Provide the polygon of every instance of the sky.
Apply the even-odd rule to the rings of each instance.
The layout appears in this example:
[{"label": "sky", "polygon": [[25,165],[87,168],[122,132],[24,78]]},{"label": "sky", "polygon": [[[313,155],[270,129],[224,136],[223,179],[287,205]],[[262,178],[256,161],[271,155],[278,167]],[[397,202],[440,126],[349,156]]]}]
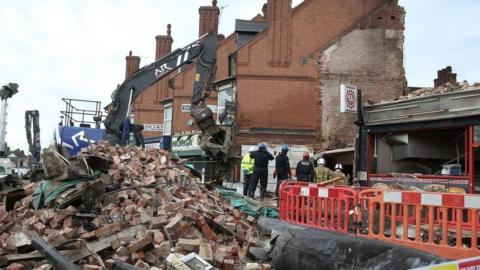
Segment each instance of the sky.
[{"label": "sky", "polygon": [[[153,62],[155,53],[155,35],[166,33],[166,24],[172,23],[173,48],[183,47],[198,37],[198,6],[211,4],[211,0],[177,0],[173,1],[139,0],[0,0],[0,86],[12,81],[20,84],[19,93],[9,100],[8,112],[7,141],[12,148],[28,149],[24,125],[24,111],[36,109],[40,111],[41,139],[44,147],[52,142],[54,128],[60,120],[60,110],[65,109],[61,98],[74,98],[102,101],[102,108],[111,101],[110,95],[117,85],[123,81],[125,74],[125,57],[130,49],[141,58],[141,66]],[[400,0],[399,3],[406,8],[405,63],[407,79],[410,86],[432,86],[437,70],[451,64],[459,80],[480,81],[480,53],[478,49],[480,42],[480,24],[476,16],[480,13],[480,1],[472,0]],[[235,19],[250,19],[260,12],[265,0],[218,0],[218,5],[221,9],[219,32],[227,35],[233,32]],[[293,7],[303,0],[292,0]]]}]

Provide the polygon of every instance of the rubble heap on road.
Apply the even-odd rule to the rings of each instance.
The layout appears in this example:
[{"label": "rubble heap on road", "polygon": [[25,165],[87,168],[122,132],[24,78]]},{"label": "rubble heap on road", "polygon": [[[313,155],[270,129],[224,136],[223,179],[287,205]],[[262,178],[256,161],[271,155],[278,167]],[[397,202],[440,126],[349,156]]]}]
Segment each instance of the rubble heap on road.
[{"label": "rubble heap on road", "polygon": [[209,190],[198,183],[198,179],[184,165],[186,161],[171,156],[169,152],[155,149],[146,150],[130,146],[120,147],[101,143],[85,149],[77,157],[67,160],[51,149],[43,154],[44,170],[49,179],[38,183],[31,183],[25,187],[26,197],[16,203],[13,210],[7,212],[2,205],[0,212],[0,266],[9,269],[50,269],[51,262],[47,261],[42,254],[32,248],[31,237],[40,236],[57,249],[66,259],[87,269],[110,268],[119,261],[144,269],[166,269],[168,260],[172,267],[179,267],[178,263],[182,264],[182,256],[193,253],[215,267],[222,269],[232,269],[244,258],[249,247],[256,245],[256,219],[230,206],[229,202],[221,199],[217,192]]}]

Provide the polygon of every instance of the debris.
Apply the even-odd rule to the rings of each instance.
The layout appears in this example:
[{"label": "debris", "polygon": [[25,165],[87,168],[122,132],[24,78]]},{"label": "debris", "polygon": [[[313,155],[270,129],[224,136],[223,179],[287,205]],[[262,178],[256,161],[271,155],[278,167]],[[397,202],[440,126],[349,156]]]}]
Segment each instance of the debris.
[{"label": "debris", "polygon": [[[471,85],[466,80],[461,83],[456,82],[454,83],[448,82],[442,85],[435,88],[427,87],[418,89],[404,96],[400,96],[397,100],[403,100],[420,97],[430,96],[443,94],[461,91],[475,90],[480,88],[480,82],[477,82]],[[380,103],[387,103],[392,101],[381,100]],[[377,103],[375,102],[369,102],[372,103]]]},{"label": "debris", "polygon": [[[255,245],[246,241],[252,236],[258,225],[255,217],[247,216],[240,207],[233,207],[232,198],[226,198],[216,191],[207,190],[185,165],[185,161],[171,157],[167,151],[154,149],[143,149],[131,146],[119,147],[102,142],[82,150],[81,155],[66,159],[51,149],[45,152],[50,179],[27,183],[29,191],[26,197],[15,203],[12,211],[8,212],[0,204],[0,237],[7,245],[0,247],[0,267],[24,267],[34,265],[38,270],[54,264],[51,256],[33,250],[28,235],[38,234],[41,243],[55,248],[55,259],[64,263],[77,264],[83,269],[99,269],[104,265],[110,269],[165,269],[173,252],[178,252],[173,260],[182,262],[184,269],[198,269],[193,265],[200,262],[208,269],[213,268],[210,263],[224,269],[232,269],[244,261],[247,248]],[[260,208],[249,202],[256,214]]]},{"label": "debris", "polygon": [[44,255],[46,259],[47,259],[52,263],[55,268],[55,269],[62,270],[71,270],[80,269],[80,268],[69,261],[63,256],[54,248],[46,242],[46,241],[39,237],[36,237],[32,239],[32,246]]}]

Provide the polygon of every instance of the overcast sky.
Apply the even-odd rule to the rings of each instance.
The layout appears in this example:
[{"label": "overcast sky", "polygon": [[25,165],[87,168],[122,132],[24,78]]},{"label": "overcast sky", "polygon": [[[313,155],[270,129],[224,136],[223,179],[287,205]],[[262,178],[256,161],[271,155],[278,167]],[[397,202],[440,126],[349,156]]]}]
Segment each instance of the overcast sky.
[{"label": "overcast sky", "polygon": [[[125,57],[130,49],[142,58],[141,66],[153,62],[155,51],[155,35],[165,34],[167,22],[172,24],[173,48],[182,47],[198,37],[198,5],[210,5],[211,0],[181,0],[169,1],[147,0],[0,0],[0,85],[16,81],[20,86],[20,92],[9,101],[8,130],[7,141],[11,147],[27,149],[24,125],[24,111],[36,109],[40,111],[42,145],[46,147],[51,141],[54,127],[59,121],[59,111],[63,109],[62,97],[97,100],[101,101],[104,107],[110,100],[110,96],[116,85],[123,81],[125,72]],[[477,19],[480,12],[480,1],[472,0],[401,0],[400,4],[407,10],[405,40],[405,61],[408,81],[410,86],[431,86],[437,70],[450,64],[457,73],[459,80],[480,81],[480,54],[478,48],[480,41],[480,24]],[[234,31],[234,18],[249,19],[259,13],[265,0],[219,0],[218,4],[222,9],[219,30],[226,36]],[[292,0],[294,7],[303,0]]]}]

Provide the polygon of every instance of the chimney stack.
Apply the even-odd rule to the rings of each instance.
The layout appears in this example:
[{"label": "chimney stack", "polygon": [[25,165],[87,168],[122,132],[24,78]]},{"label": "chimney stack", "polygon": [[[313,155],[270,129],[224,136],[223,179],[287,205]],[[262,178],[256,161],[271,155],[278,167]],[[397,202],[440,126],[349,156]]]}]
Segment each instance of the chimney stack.
[{"label": "chimney stack", "polygon": [[268,0],[266,8],[267,13],[266,18],[269,25],[268,35],[268,39],[270,54],[269,61],[272,66],[281,66],[285,67],[290,64],[291,56],[291,19],[292,15],[291,10],[291,0]]},{"label": "chimney stack", "polygon": [[220,10],[217,6],[217,2],[218,1],[214,0],[212,2],[212,6],[201,6],[199,9],[199,37],[200,37],[209,32],[213,32],[218,35],[218,22],[219,18]]},{"label": "chimney stack", "polygon": [[453,84],[457,83],[457,75],[456,73],[452,73],[452,67],[450,66],[448,66],[445,68],[437,71],[437,77],[438,78],[434,79],[434,87],[436,88],[443,85],[447,83],[447,82]]},{"label": "chimney stack", "polygon": [[172,46],[173,40],[171,36],[171,24],[167,24],[167,35],[158,35],[155,37],[156,41],[156,50],[155,59],[156,61],[168,54],[171,53]]},{"label": "chimney stack", "polygon": [[140,63],[140,57],[138,56],[134,56],[132,55],[132,51],[129,51],[129,55],[127,56],[126,57],[126,73],[125,77],[126,79],[128,78],[139,69]]}]

